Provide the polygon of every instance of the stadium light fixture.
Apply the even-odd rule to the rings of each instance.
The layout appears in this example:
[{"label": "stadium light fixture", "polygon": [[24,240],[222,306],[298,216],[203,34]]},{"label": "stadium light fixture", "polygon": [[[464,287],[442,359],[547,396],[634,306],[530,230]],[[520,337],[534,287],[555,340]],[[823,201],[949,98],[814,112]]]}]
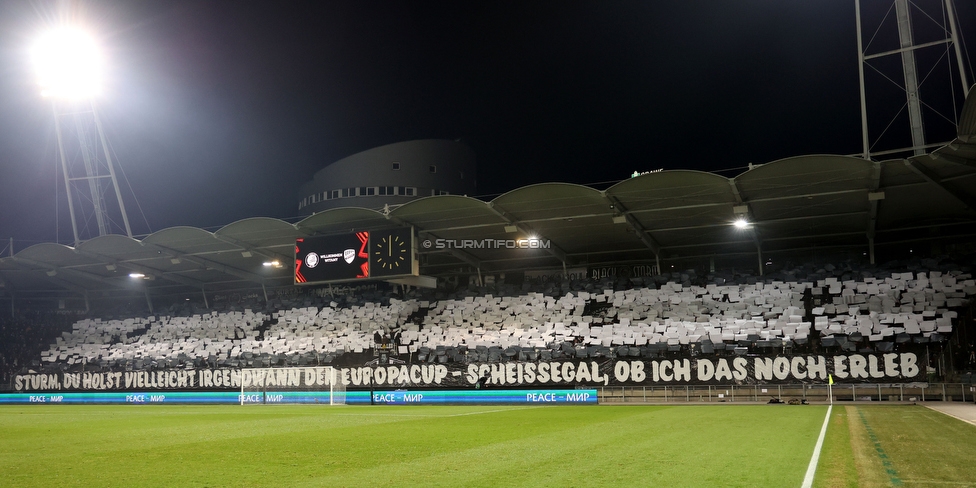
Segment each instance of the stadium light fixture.
[{"label": "stadium light fixture", "polygon": [[744,229],[748,227],[749,226],[749,222],[744,218],[740,217],[740,218],[736,219],[733,224],[737,229]]},{"label": "stadium light fixture", "polygon": [[73,27],[60,27],[44,33],[32,48],[32,60],[37,73],[42,96],[70,99],[86,99],[99,95],[101,87],[102,55],[94,39],[83,30]]},{"label": "stadium light fixture", "polygon": [[144,278],[146,274],[134,272],[127,275],[131,278],[135,279]]},{"label": "stadium light fixture", "polygon": [[280,268],[281,266],[280,261],[276,260],[271,261],[263,262],[263,266],[268,267]]}]

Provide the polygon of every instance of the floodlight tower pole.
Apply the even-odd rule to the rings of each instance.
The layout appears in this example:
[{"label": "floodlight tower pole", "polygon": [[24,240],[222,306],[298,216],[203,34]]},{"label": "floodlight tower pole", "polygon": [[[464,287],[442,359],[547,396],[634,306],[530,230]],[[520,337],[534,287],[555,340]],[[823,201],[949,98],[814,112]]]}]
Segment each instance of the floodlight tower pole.
[{"label": "floodlight tower pole", "polygon": [[915,155],[925,155],[925,137],[921,111],[921,106],[918,91],[918,78],[914,50],[914,44],[908,0],[895,0],[895,6],[902,62],[909,119],[912,138],[912,143]]},{"label": "floodlight tower pole", "polygon": [[[932,41],[915,43],[912,24],[913,7],[930,20],[937,22],[917,5],[908,0],[891,0],[893,6],[898,47],[880,52],[866,53],[863,43],[862,22],[862,14],[860,0],[855,0],[856,32],[860,95],[862,139],[862,156],[866,159],[887,154],[910,153],[917,156],[946,142],[927,142],[923,118],[919,76],[916,64],[915,51],[946,45],[946,62],[949,63],[948,44],[953,44],[960,80],[965,98],[970,88],[967,79],[963,54],[957,29],[957,20],[951,0],[944,0],[943,24],[938,25],[945,33],[945,37]],[[867,109],[864,69],[866,65],[870,66],[888,80],[897,84],[897,76],[893,73],[883,73],[879,67],[870,65],[871,61],[896,55],[900,56],[901,72],[906,100],[904,107],[907,111],[911,141],[910,145],[902,148],[871,152],[871,145],[868,134]],[[883,19],[871,39],[875,39],[882,28],[889,28]],[[950,86],[955,83],[950,69],[947,81]],[[928,108],[938,113],[930,104],[925,104]],[[942,116],[947,119],[952,116]],[[896,115],[891,122],[895,122]]]},{"label": "floodlight tower pole", "polygon": [[[91,197],[90,208],[97,222],[99,235],[111,234],[113,230],[103,194],[101,180],[108,179],[113,187],[125,233],[129,237],[133,236],[115,171],[108,141],[93,100],[89,99],[77,105],[60,106],[57,100],[53,101],[53,107],[61,167],[64,179],[73,232],[74,244],[78,245],[83,240],[79,230],[83,227],[85,217],[84,206],[77,210],[76,205],[82,203],[81,199],[75,201],[76,194],[71,187],[76,182],[87,181]],[[72,171],[79,163],[68,157],[69,152],[66,148],[66,135],[62,117],[74,117],[74,127],[78,141],[77,151],[80,155],[84,169],[84,176],[80,175],[81,169],[75,169],[76,177]],[[79,219],[79,210],[83,213]]]},{"label": "floodlight tower pole", "polygon": [[865,160],[870,158],[870,147],[868,131],[866,99],[865,90],[864,67],[865,61],[864,56],[861,25],[861,21],[860,0],[855,0],[856,32],[860,96],[861,117],[862,139],[862,156]]},{"label": "floodlight tower pole", "polygon": [[950,39],[953,44],[957,62],[957,68],[958,68],[963,91],[963,98],[968,97],[970,86],[968,82],[960,42],[959,44],[957,29],[957,23],[953,5],[951,0],[945,0],[945,3],[950,30]]},{"label": "floodlight tower pole", "polygon": [[79,145],[86,176],[91,196],[91,200],[100,236],[107,234],[106,222],[107,218],[104,208],[104,202],[101,193],[101,185],[97,178],[93,160],[98,156],[92,152],[97,152],[97,147],[93,149],[89,144],[88,134],[84,125],[77,113],[74,118]]},{"label": "floodlight tower pole", "polygon": [[91,108],[97,133],[98,133],[108,169],[117,199],[127,236],[131,238],[132,234],[131,229],[118,183],[108,144],[107,139],[95,106],[94,101],[91,101]]},{"label": "floodlight tower pole", "polygon": [[60,116],[57,109],[57,102],[52,100],[52,105],[55,123],[56,134],[59,150],[62,172],[64,179],[71,222],[73,231],[74,245],[77,246],[80,242],[77,223],[74,206],[74,201],[71,190],[71,184],[67,164],[67,160],[62,133],[60,121]]}]

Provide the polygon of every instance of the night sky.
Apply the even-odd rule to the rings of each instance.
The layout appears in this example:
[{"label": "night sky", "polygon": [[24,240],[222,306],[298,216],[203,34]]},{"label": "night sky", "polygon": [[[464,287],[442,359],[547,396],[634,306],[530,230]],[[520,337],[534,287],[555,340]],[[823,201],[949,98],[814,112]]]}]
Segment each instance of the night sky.
[{"label": "night sky", "polygon": [[[108,58],[109,72],[104,96],[98,102],[101,118],[144,217],[124,187],[134,233],[143,234],[180,224],[214,229],[246,217],[297,218],[297,189],[324,165],[363,150],[400,141],[430,138],[461,139],[479,156],[478,194],[488,197],[531,183],[562,181],[606,187],[606,182],[627,178],[634,170],[696,169],[734,176],[746,165],[811,153],[859,154],[861,142],[854,0],[805,1],[483,2],[243,2],[194,0],[157,2],[79,2],[71,14],[96,35]],[[72,241],[65,198],[56,211],[56,147],[50,102],[40,97],[27,53],[35,37],[57,17],[58,2],[0,1],[0,249],[13,236],[16,250],[41,241]],[[933,79],[948,71],[944,60],[923,87],[950,107],[962,105],[960,93]],[[957,2],[964,40],[976,47],[976,2]],[[872,94],[883,111],[897,113],[905,99],[881,84]],[[871,33],[889,7],[888,1],[863,0]],[[933,141],[952,139],[952,126],[929,116]],[[891,115],[878,115],[872,122],[882,131]],[[895,93],[887,103],[877,97]]]}]

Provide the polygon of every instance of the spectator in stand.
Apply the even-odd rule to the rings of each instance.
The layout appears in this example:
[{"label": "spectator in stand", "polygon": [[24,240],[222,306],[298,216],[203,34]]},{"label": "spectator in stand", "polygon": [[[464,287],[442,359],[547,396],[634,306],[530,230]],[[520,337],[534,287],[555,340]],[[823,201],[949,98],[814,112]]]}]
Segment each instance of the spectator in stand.
[{"label": "spectator in stand", "polygon": [[22,313],[13,318],[6,316],[0,318],[0,390],[6,390],[10,389],[13,376],[31,369],[40,370],[40,353],[64,331],[70,330],[71,317],[50,312],[34,312]]}]

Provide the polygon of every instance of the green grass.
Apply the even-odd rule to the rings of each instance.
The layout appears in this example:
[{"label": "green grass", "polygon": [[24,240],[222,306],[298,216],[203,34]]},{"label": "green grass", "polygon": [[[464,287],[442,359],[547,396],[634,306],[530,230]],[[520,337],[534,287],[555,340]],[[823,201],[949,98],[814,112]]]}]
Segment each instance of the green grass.
[{"label": "green grass", "polygon": [[[800,486],[827,407],[762,405],[553,407],[185,406],[31,406],[0,406],[0,485],[9,486],[700,486]],[[870,428],[904,486],[932,483],[957,486],[976,481],[976,466],[969,458],[976,449],[976,427],[921,407],[835,406],[817,475],[817,486],[886,486],[892,484],[866,426]]]},{"label": "green grass", "polygon": [[[852,438],[848,415],[844,406],[837,405],[833,410],[824,442],[814,482],[814,486],[818,488],[837,488],[844,487],[855,488],[864,485],[863,480],[859,479],[852,446]],[[854,435],[856,440],[861,437]]]},{"label": "green grass", "polygon": [[614,407],[414,407],[218,406],[14,406],[0,408],[0,466],[4,466],[3,483],[14,486],[593,486],[615,484],[627,486],[798,486],[801,480],[825,412],[823,407],[731,406],[671,407],[626,406]]},{"label": "green grass", "polygon": [[835,407],[824,445],[815,483],[815,487],[946,486],[976,486],[976,465],[971,458],[976,451],[976,426],[961,421],[921,406],[894,405],[882,406],[849,405]]},{"label": "green grass", "polygon": [[905,486],[936,485],[976,486],[976,462],[972,459],[976,451],[976,426],[958,420],[923,407],[899,406],[895,407],[856,407],[863,415],[863,419],[876,433],[877,442],[888,457],[897,477]]}]

